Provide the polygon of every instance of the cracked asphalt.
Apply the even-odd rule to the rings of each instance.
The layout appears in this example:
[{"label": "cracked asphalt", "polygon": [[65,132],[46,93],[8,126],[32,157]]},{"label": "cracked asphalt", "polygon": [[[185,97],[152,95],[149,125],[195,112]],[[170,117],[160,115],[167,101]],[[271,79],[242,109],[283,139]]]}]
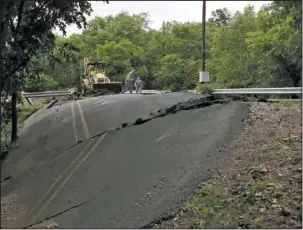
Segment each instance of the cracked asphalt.
[{"label": "cracked asphalt", "polygon": [[[211,176],[214,171],[220,167],[229,156],[225,150],[240,132],[248,109],[245,104],[216,104],[190,110],[183,110],[180,106],[172,113],[166,114],[169,108],[179,103],[186,103],[190,100],[207,100],[205,96],[182,93],[170,93],[157,95],[117,95],[92,98],[54,106],[31,120],[21,132],[15,151],[11,153],[1,168],[1,181],[8,176],[12,178],[1,189],[1,228],[25,228],[49,219],[56,222],[59,228],[140,228],[159,218],[166,216],[175,211],[188,199],[199,183]],[[139,125],[134,125],[139,118],[146,122]]]}]

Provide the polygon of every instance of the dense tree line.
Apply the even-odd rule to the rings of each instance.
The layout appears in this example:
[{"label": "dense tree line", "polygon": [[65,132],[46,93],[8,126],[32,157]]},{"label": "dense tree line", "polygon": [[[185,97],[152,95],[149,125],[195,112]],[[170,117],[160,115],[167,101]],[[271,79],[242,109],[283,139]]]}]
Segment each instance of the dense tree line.
[{"label": "dense tree line", "polygon": [[[32,91],[60,88],[66,88],[77,85],[83,73],[83,58],[87,57],[91,60],[105,61],[108,65],[108,76],[113,80],[124,80],[126,74],[134,63],[139,67],[137,74],[147,83],[147,88],[179,90],[194,88],[198,82],[198,74],[201,69],[201,23],[164,22],[159,30],[150,29],[150,22],[146,13],[130,15],[125,11],[115,16],[97,17],[92,20],[81,34],[73,34],[68,38],[56,37],[56,42],[51,53],[41,53],[38,58],[33,59],[32,70],[40,76],[34,79],[30,77],[25,90]],[[207,57],[206,68],[210,73],[211,81],[210,86],[220,88],[297,86],[301,84],[301,1],[275,1],[256,12],[252,6],[247,6],[243,11],[232,14],[226,9],[218,9],[212,12],[212,17],[206,22],[206,37]],[[56,57],[54,61],[50,56]],[[194,78],[190,78],[191,72]]]}]

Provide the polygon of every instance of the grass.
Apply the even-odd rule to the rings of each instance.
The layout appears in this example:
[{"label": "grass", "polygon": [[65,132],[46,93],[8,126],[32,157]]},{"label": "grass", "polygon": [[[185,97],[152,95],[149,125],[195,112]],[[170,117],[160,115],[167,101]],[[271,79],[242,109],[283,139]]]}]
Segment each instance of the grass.
[{"label": "grass", "polygon": [[[18,125],[17,123],[18,131],[20,131],[21,130],[23,126],[23,122],[28,118],[34,113],[43,107],[46,104],[40,103],[39,104],[31,105],[25,105],[18,108]],[[2,131],[1,136],[1,155],[6,152],[10,150],[11,146],[11,133],[12,129],[11,127],[12,123],[11,120],[8,120],[5,124]]]},{"label": "grass", "polygon": [[288,109],[292,108],[295,109],[299,107],[297,106],[301,106],[301,101],[297,101],[285,100],[286,101],[281,101],[272,103],[274,108],[278,110],[279,109]]},{"label": "grass", "polygon": [[262,148],[259,154],[255,154],[253,157],[253,160],[257,162],[262,162],[271,158],[273,153],[277,154],[276,155],[280,154],[283,146],[281,142],[281,140],[276,140],[262,146]]},{"label": "grass", "polygon": [[21,122],[25,121],[25,120],[35,112],[42,108],[45,104],[43,103],[38,103],[40,104],[32,105],[27,105],[20,107],[19,111],[18,118],[20,121]]},{"label": "grass", "polygon": [[198,92],[210,94],[213,92],[213,89],[211,85],[203,84],[198,84],[197,88],[196,86],[196,91]]},{"label": "grass", "polygon": [[274,152],[277,153],[280,149],[281,151],[282,145],[279,141],[275,141],[277,142],[272,142],[265,146],[267,147],[263,148],[263,153],[267,154],[270,153]]},{"label": "grass", "polygon": [[251,192],[254,194],[259,192],[263,192],[266,189],[268,182],[263,180],[256,180],[252,182],[251,187]]},{"label": "grass", "polygon": [[[215,179],[215,183],[211,185],[203,186],[199,189],[191,200],[187,202],[180,215],[176,219],[160,224],[161,228],[275,228],[284,223],[284,228],[291,228],[296,225],[299,225],[302,215],[299,211],[292,216],[299,219],[298,223],[287,223],[288,219],[284,219],[280,212],[281,207],[289,207],[295,212],[294,200],[297,204],[299,199],[292,199],[293,194],[298,195],[302,191],[299,187],[298,179],[300,179],[301,167],[299,164],[301,159],[299,144],[301,143],[301,136],[298,130],[293,128],[293,121],[297,116],[302,102],[284,101],[270,103],[264,109],[264,104],[257,109],[251,104],[252,111],[258,111],[260,110],[267,113],[259,119],[251,117],[246,121],[250,121],[248,127],[253,129],[244,135],[246,137],[238,140],[249,140],[249,144],[237,144],[233,154],[237,154],[242,158],[230,166],[238,169],[231,171],[227,169],[219,179]],[[269,117],[272,113],[276,113],[273,119],[279,121],[280,116],[284,119],[282,123],[272,124],[267,124],[263,119]],[[261,132],[259,139],[254,136],[259,134],[256,129],[260,125],[270,125]],[[280,124],[283,132],[278,135],[273,127]],[[257,165],[261,165],[266,166],[267,172],[262,172]],[[295,172],[297,177],[291,178]],[[300,166],[299,171],[293,171]],[[295,167],[293,162],[297,162]],[[253,177],[253,175],[258,175],[258,177]],[[248,151],[246,156],[246,147]],[[252,150],[253,146],[257,146]],[[295,118],[290,117],[294,115]]]},{"label": "grass", "polygon": [[255,180],[250,183],[247,188],[248,193],[244,200],[242,198],[245,189],[241,186],[235,186],[233,190],[238,190],[240,193],[234,197],[234,199],[230,199],[231,195],[229,191],[224,191],[222,187],[213,185],[209,185],[201,187],[198,193],[194,196],[192,200],[186,203],[185,208],[186,211],[191,213],[192,218],[188,225],[189,228],[194,228],[198,229],[203,228],[218,228],[218,226],[226,228],[260,228],[262,223],[262,215],[258,215],[253,218],[243,213],[242,208],[247,208],[247,206],[255,204],[255,198],[257,193],[266,193],[270,187],[271,191],[272,197],[277,198],[281,197],[285,191],[285,187],[276,183],[271,183],[267,180]]},{"label": "grass", "polygon": [[220,188],[216,186],[207,185],[205,186],[201,186],[197,195],[190,201],[185,205],[186,210],[193,212],[195,214],[196,218],[192,220],[190,224],[190,228],[203,228],[211,226],[219,220],[222,213],[219,211],[227,207],[228,203],[225,196],[224,192]]}]

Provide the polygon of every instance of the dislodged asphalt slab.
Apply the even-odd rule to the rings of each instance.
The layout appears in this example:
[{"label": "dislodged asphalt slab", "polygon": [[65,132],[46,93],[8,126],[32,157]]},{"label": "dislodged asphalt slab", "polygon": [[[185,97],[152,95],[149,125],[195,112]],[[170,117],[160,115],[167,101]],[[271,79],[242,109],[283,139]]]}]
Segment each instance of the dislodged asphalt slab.
[{"label": "dislodged asphalt slab", "polygon": [[[233,104],[218,105],[187,111],[183,111],[163,117],[153,119],[143,124],[109,132],[105,135],[101,135],[87,139],[63,153],[55,155],[49,160],[34,162],[38,165],[28,170],[31,174],[20,174],[17,178],[12,177],[11,181],[3,189],[3,196],[8,197],[13,193],[18,193],[18,197],[14,199],[15,210],[20,210],[12,213],[7,208],[6,215],[2,217],[2,227],[24,227],[33,225],[54,216],[51,220],[56,222],[60,228],[136,228],[141,227],[176,210],[188,197],[196,187],[198,183],[210,176],[214,170],[220,166],[228,156],[224,150],[240,131],[247,109],[245,105]],[[7,221],[13,214],[14,220]]]},{"label": "dislodged asphalt slab", "polygon": [[[102,143],[102,147],[96,151],[95,155],[83,164],[82,169],[78,171],[73,178],[65,188],[66,197],[60,196],[50,209],[41,219],[54,215],[58,209],[58,205],[63,205],[61,210],[93,198],[91,202],[58,216],[53,220],[63,228],[139,228],[158,218],[165,216],[179,207],[193,192],[197,185],[212,174],[211,170],[215,170],[223,163],[227,156],[224,150],[236,136],[241,127],[241,121],[244,117],[246,109],[244,106],[234,104],[225,106],[217,105],[201,109],[180,112],[176,114],[153,120],[140,126],[132,127],[108,134]],[[93,188],[88,192],[80,188]]]},{"label": "dislodged asphalt slab", "polygon": [[[55,106],[47,110],[35,117],[35,122],[31,122],[20,134],[17,144],[17,149],[11,153],[9,157],[2,166],[6,172],[1,175],[1,182],[3,177],[17,175],[31,169],[38,162],[45,160],[51,160],[53,157],[80,142],[99,134],[125,125],[134,123],[138,118],[143,119],[151,118],[161,110],[163,110],[180,102],[185,102],[195,99],[203,98],[206,96],[198,96],[188,93],[171,93],[173,94],[151,95],[116,95],[91,98]],[[9,165],[10,169],[5,166]]]}]

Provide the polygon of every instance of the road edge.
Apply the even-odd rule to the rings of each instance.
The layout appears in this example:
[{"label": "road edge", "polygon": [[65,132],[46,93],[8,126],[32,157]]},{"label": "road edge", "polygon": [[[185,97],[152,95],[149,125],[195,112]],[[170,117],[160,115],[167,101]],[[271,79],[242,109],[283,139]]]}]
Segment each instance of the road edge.
[{"label": "road edge", "polygon": [[[157,225],[163,222],[171,220],[175,218],[178,214],[184,210],[184,205],[189,201],[194,198],[197,194],[197,190],[206,182],[212,179],[213,177],[214,176],[210,176],[210,177],[203,181],[200,181],[195,190],[193,190],[191,194],[188,195],[185,199],[184,203],[174,209],[169,210],[168,212],[164,213],[148,223],[144,225],[139,227],[139,229],[155,229],[155,225]],[[197,105],[192,105],[182,109],[183,110],[189,110],[197,108],[205,107],[210,106],[216,104],[223,104],[230,103],[231,101],[227,99],[215,99],[217,100],[205,101]],[[241,121],[243,126],[242,127],[237,135],[240,135],[242,130],[243,130],[245,122],[249,117],[249,113],[251,104],[249,103],[245,103],[247,106],[244,113],[245,113],[245,118]],[[228,147],[226,151],[226,152],[230,153],[231,150]],[[228,146],[232,144],[237,138],[231,141]],[[214,171],[216,172],[220,171],[222,167],[221,165],[218,170]]]},{"label": "road edge", "polygon": [[47,109],[51,108],[52,106],[58,102],[58,99],[54,99],[56,100],[53,100],[46,105],[40,109],[36,111],[23,121],[23,125],[22,129],[23,129],[30,124],[27,124],[38,115]]}]

